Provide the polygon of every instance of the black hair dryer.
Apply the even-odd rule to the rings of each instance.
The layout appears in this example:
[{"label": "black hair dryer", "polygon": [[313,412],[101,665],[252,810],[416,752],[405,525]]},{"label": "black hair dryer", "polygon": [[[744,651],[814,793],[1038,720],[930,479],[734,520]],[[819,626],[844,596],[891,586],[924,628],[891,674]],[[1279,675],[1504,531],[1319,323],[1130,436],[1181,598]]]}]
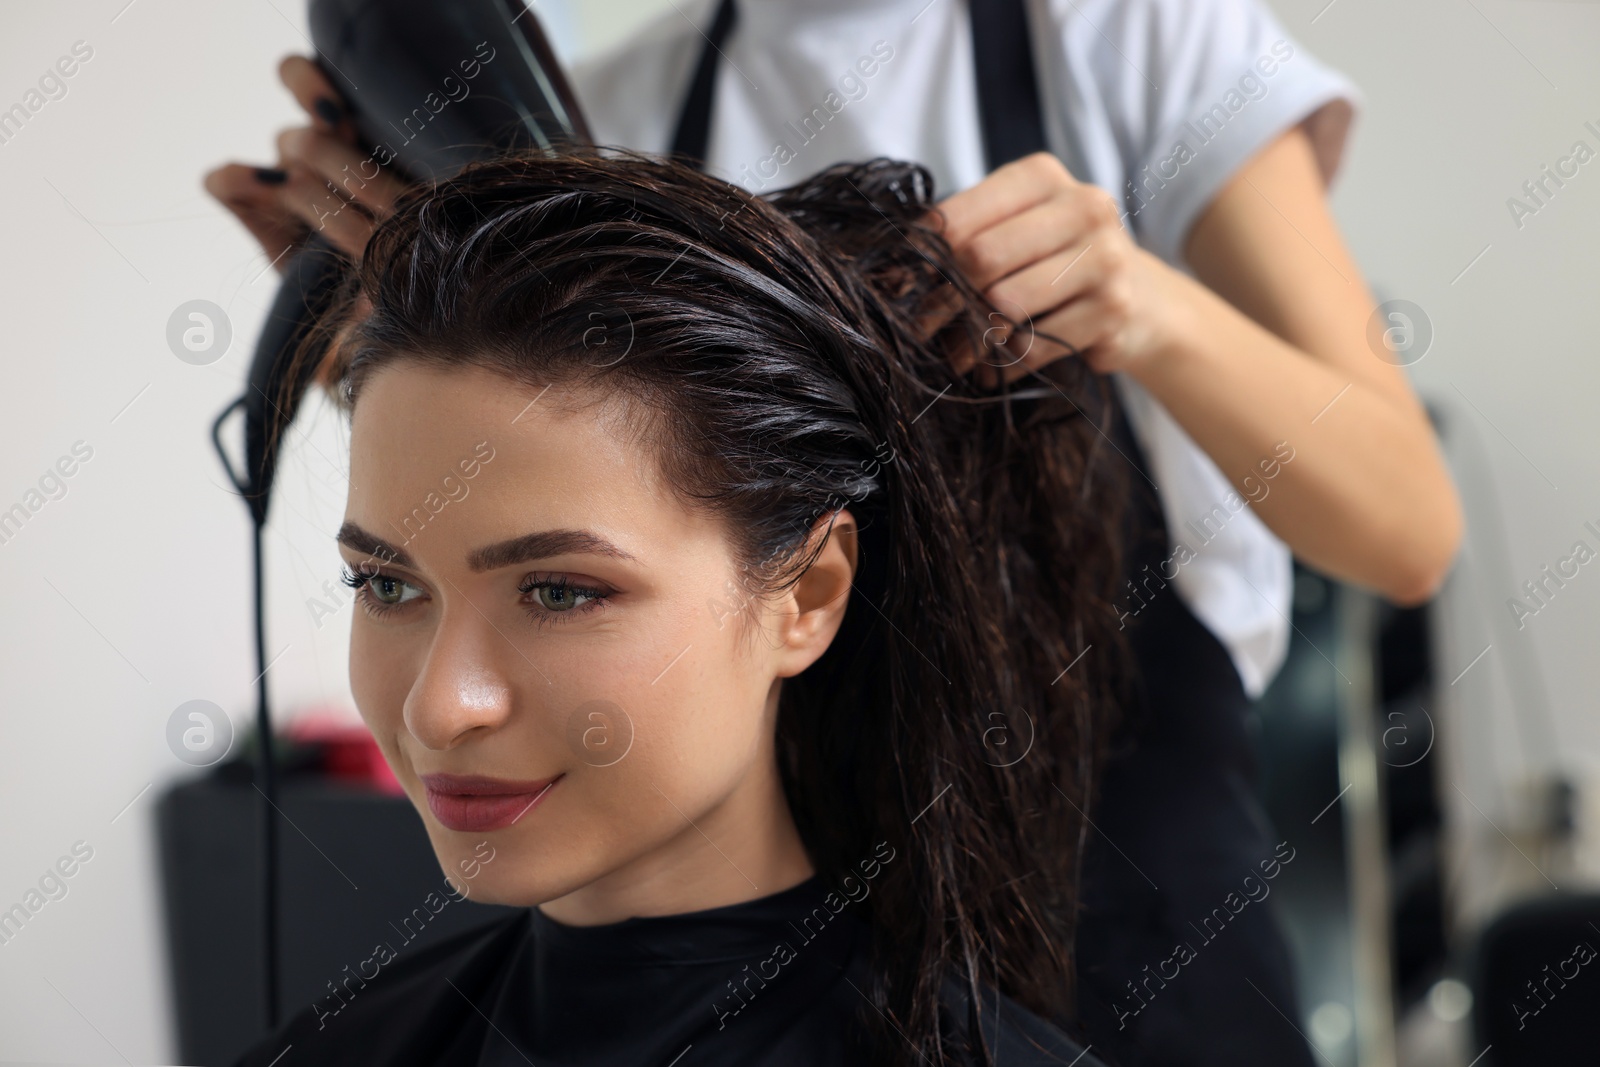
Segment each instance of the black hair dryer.
[{"label": "black hair dryer", "polygon": [[[519,0],[310,0],[307,13],[318,64],[349,106],[366,157],[347,181],[352,188],[376,166],[386,166],[410,181],[423,182],[451,177],[472,161],[520,149],[557,151],[564,145],[590,144],[592,139],[573,92],[533,12]],[[308,382],[295,382],[286,399],[278,394],[289,358],[327,294],[338,255],[316,233],[289,261],[282,285],[259,338],[245,397],[247,485],[234,484],[246,495],[256,522],[263,522],[276,463],[264,435],[268,405],[297,402]]]},{"label": "black hair dryer", "polygon": [[[449,178],[471,162],[517,150],[559,151],[562,146],[593,143],[573,92],[531,8],[519,0],[309,0],[309,22],[318,64],[345,100],[367,156],[349,186],[381,165],[416,183]],[[257,343],[246,391],[219,415],[212,427],[213,442],[231,481],[247,502],[255,528],[255,594],[259,776],[263,794],[264,904],[263,928],[267,1026],[278,1024],[277,826],[262,609],[262,534],[276,467],[277,443],[267,441],[267,412],[276,406],[288,422],[309,385],[316,367],[307,365],[292,384],[285,381],[293,354],[330,298],[341,264],[341,256],[315,233],[291,258]],[[222,424],[240,408],[244,413],[244,465],[238,471],[221,442]]]}]

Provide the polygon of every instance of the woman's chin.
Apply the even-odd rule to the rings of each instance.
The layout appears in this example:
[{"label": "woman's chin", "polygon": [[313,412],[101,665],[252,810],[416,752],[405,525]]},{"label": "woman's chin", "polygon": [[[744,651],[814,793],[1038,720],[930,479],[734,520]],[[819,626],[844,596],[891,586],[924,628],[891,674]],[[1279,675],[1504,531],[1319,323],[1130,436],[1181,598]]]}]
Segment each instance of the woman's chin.
[{"label": "woman's chin", "polygon": [[449,830],[430,820],[425,820],[440,867],[457,897],[480,903],[528,908],[564,896],[581,888],[605,872],[604,864],[598,859],[585,857],[542,839],[543,835],[520,835],[513,831],[467,833]]},{"label": "woman's chin", "polygon": [[458,888],[465,892],[467,900],[477,903],[513,907],[533,907],[561,894],[543,885],[539,879],[504,880],[503,884],[487,878],[480,878],[469,883],[454,879]]}]

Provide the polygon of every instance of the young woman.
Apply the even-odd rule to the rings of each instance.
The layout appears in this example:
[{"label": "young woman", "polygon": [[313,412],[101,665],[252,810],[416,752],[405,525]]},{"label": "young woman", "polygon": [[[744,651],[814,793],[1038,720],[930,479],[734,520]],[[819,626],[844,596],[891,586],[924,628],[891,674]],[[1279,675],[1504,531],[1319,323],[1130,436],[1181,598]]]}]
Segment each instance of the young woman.
[{"label": "young woman", "polygon": [[442,866],[477,900],[521,906],[516,915],[413,955],[386,945],[240,1063],[310,1063],[615,1065],[1096,1064],[1068,1036],[1078,847],[1117,679],[1115,654],[1074,665],[1089,645],[1113,652],[1125,480],[1097,427],[1112,412],[1110,389],[1079,360],[1060,360],[1016,382],[979,386],[953,355],[993,357],[1002,319],[956,268],[950,248],[924,221],[934,193],[926,169],[885,160],[832,168],[794,188],[759,197],[678,163],[613,150],[479,163],[451,181],[406,193],[375,233],[305,359],[324,359],[351,420],[350,496],[338,539],[360,604],[351,641],[351,686],[361,713],[424,821]]}]

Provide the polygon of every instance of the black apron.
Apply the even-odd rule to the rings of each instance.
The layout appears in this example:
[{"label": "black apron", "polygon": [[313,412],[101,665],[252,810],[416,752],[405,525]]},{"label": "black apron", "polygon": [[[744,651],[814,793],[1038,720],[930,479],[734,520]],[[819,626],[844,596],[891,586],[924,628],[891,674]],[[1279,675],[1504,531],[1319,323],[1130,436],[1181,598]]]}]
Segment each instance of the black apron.
[{"label": "black apron", "polygon": [[[1138,700],[1119,731],[1092,816],[1097,829],[1086,851],[1076,962],[1079,979],[1078,1020],[1072,1025],[1106,1060],[1128,1067],[1234,1067],[1240,1063],[1312,1067],[1311,1051],[1289,1020],[1299,1018],[1286,942],[1266,905],[1246,899],[1261,892],[1262,861],[1272,858],[1274,839],[1254,792],[1256,770],[1247,722],[1251,705],[1226,649],[1160,576],[1171,571],[1166,523],[1142,452],[1119,404],[1107,433],[1134,467],[1124,578],[1139,582],[1138,597],[1127,591],[1121,601],[1138,670]],[[988,170],[1048,147],[1024,0],[968,0],[982,131]],[[709,29],[672,142],[672,151],[693,162],[706,159],[719,51],[738,21],[734,0],[722,0]]]}]

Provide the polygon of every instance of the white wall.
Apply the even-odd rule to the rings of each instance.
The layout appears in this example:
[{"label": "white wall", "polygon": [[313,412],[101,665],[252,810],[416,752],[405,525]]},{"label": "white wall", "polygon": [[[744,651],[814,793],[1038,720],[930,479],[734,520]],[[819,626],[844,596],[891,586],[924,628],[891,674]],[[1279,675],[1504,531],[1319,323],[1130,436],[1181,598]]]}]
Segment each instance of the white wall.
[{"label": "white wall", "polygon": [[[0,1060],[170,1062],[173,1056],[150,823],[153,796],[187,769],[166,748],[166,720],[181,702],[209,698],[245,727],[253,705],[247,517],[213,458],[207,437],[211,417],[239,391],[254,335],[277,282],[242,230],[201,192],[200,174],[224,159],[270,161],[274,131],[299,119],[273,72],[282,53],[305,50],[298,3],[100,0],[80,5],[8,6],[0,42],[0,106],[9,106],[79,39],[94,55],[0,152],[5,225],[0,267],[6,371],[0,398],[0,508],[10,507],[79,439],[94,455],[0,552],[0,679],[4,679],[4,745],[0,747],[0,910],[16,902],[80,839],[94,856],[0,953]],[[1522,632],[1485,629],[1519,584],[1600,523],[1600,452],[1593,409],[1600,378],[1593,337],[1600,227],[1600,162],[1592,162],[1519,231],[1504,201],[1579,138],[1600,149],[1584,120],[1600,124],[1599,9],[1590,4],[1375,0],[1273,2],[1302,45],[1353,75],[1369,95],[1334,199],[1347,233],[1372,280],[1426,308],[1438,336],[1416,379],[1483,439],[1469,482],[1492,487],[1493,501],[1474,493],[1473,559],[1485,559],[1479,524],[1492,511],[1507,527],[1512,566],[1475,570],[1476,587],[1453,589],[1458,672],[1486,641],[1494,646],[1453,688],[1449,714],[1480,724],[1462,755],[1464,789],[1490,817],[1511,818],[1505,786],[1534,764],[1600,751],[1591,702],[1600,674],[1591,645],[1600,625],[1600,568],[1586,568]],[[330,538],[343,509],[343,432],[336,419],[322,411],[306,419],[281,478],[270,540],[272,675],[277,706],[288,714],[325,701],[349,714],[341,615],[318,630],[305,604],[338,569]],[[196,297],[225,307],[236,336],[228,355],[206,368],[180,363],[164,341],[169,314]],[[1504,667],[1531,650],[1554,709],[1558,746],[1525,750],[1513,722]],[[557,26],[564,50],[619,35],[667,0],[588,2]],[[1493,836],[1460,802],[1469,832]]]}]

